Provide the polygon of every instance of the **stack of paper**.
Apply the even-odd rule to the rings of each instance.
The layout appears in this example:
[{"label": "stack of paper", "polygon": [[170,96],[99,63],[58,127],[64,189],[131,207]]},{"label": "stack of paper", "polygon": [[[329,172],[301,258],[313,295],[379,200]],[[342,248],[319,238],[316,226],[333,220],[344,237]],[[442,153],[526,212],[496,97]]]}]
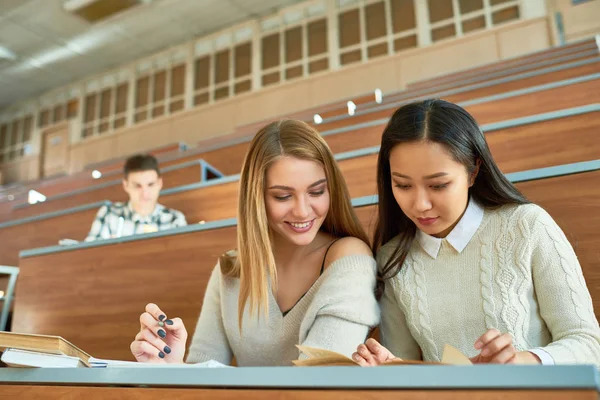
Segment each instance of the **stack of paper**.
[{"label": "stack of paper", "polygon": [[28,367],[51,368],[64,368],[87,367],[79,358],[60,354],[52,354],[11,348],[7,348],[2,354],[0,360],[7,365],[11,367]]}]

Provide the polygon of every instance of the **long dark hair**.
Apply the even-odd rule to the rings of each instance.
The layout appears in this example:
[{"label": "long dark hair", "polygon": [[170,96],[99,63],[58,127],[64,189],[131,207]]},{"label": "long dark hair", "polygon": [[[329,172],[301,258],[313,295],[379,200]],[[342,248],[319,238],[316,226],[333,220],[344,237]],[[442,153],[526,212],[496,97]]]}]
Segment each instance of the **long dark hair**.
[{"label": "long dark hair", "polygon": [[380,271],[380,281],[394,276],[398,273],[413,242],[417,229],[415,225],[403,212],[397,203],[392,193],[390,164],[389,159],[392,149],[398,144],[423,140],[439,143],[445,146],[456,161],[464,165],[470,176],[479,164],[479,170],[474,183],[469,190],[470,197],[486,208],[493,208],[509,204],[525,204],[529,202],[524,196],[503,174],[494,161],[484,136],[477,123],[469,113],[458,105],[438,99],[429,99],[405,105],[395,111],[383,133],[378,160],[377,179],[379,199],[378,206],[378,220],[373,243],[373,252],[376,253],[380,247],[395,237],[399,235],[399,244]]}]

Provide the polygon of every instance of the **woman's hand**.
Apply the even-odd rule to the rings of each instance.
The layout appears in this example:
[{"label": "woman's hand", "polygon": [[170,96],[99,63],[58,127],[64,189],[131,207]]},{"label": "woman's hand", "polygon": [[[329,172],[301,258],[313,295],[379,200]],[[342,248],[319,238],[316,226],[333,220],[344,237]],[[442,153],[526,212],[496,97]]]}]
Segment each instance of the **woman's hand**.
[{"label": "woman's hand", "polygon": [[130,347],[132,353],[138,362],[153,363],[183,363],[187,338],[188,334],[180,318],[167,319],[166,313],[165,315],[156,304],[150,303],[146,305],[146,312],[140,315],[140,322],[141,326],[140,331],[136,336]]},{"label": "woman's hand", "polygon": [[497,329],[488,329],[475,343],[475,348],[480,350],[480,354],[470,359],[474,363],[487,363],[510,364],[537,364],[541,363],[539,358],[534,354],[527,351],[517,352],[512,342],[512,338],[509,333],[501,334]]},{"label": "woman's hand", "polygon": [[357,362],[361,366],[376,366],[388,362],[397,358],[392,353],[373,338],[369,338],[365,344],[359,345],[356,352],[352,356],[353,360]]}]

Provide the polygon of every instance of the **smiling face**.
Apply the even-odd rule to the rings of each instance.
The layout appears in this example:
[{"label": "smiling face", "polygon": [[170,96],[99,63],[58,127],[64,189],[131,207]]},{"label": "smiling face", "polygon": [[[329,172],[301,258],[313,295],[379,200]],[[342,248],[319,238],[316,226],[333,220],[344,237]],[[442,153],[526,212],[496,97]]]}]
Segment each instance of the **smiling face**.
[{"label": "smiling face", "polygon": [[312,242],[324,221],[329,210],[330,199],[325,171],[322,165],[316,162],[289,157],[281,157],[269,167],[266,174],[265,197],[265,203],[269,226],[274,234],[278,235],[283,239],[300,246],[308,245]]},{"label": "smiling face", "polygon": [[470,177],[464,165],[455,161],[445,147],[441,144],[424,140],[420,141],[398,144],[392,150],[389,157],[390,165],[392,190],[396,201],[406,216],[416,224],[417,228],[430,235],[438,237],[444,237],[448,235],[460,219],[467,206],[469,194],[469,188],[474,181],[476,172]]}]

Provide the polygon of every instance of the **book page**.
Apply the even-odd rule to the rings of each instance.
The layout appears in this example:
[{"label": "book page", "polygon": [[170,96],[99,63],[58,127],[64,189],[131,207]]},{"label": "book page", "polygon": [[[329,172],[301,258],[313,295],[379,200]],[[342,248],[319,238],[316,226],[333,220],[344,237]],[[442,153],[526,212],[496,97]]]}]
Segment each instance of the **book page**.
[{"label": "book page", "polygon": [[[339,353],[327,350],[298,345],[296,346],[308,359],[293,360],[295,366],[359,366],[355,361]],[[457,349],[449,345],[445,345],[441,362],[433,362],[418,360],[404,360],[399,358],[392,360],[380,365],[381,366],[406,365],[472,365],[471,361]]]},{"label": "book page", "polygon": [[444,347],[441,363],[445,364],[456,365],[472,365],[470,359],[457,349],[447,344]]}]

